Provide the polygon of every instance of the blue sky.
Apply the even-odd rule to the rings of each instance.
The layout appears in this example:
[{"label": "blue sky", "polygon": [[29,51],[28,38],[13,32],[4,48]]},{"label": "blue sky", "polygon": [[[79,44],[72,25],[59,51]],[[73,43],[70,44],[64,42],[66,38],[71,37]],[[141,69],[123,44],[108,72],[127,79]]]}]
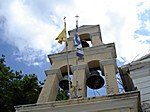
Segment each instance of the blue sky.
[{"label": "blue sky", "polygon": [[50,64],[48,59],[46,55],[60,52],[64,46],[57,43],[55,39],[63,28],[63,17],[66,16],[67,30],[71,30],[75,28],[75,15],[78,14],[79,16],[79,26],[84,25],[93,25],[100,24],[102,35],[103,42],[106,44],[108,43],[115,42],[117,54],[118,65],[120,66],[125,63],[128,63],[150,52],[150,0],[114,0],[111,3],[110,0],[68,0],[23,0],[0,0],[0,54],[6,54],[6,60],[8,65],[15,70],[22,70],[24,74],[35,73],[42,82],[45,78],[44,70],[50,69]]}]

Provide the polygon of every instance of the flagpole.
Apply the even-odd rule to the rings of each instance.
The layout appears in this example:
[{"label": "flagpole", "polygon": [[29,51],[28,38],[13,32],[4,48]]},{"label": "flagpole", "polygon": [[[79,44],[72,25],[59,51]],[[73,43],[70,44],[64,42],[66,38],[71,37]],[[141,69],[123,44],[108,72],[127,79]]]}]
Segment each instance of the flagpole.
[{"label": "flagpole", "polygon": [[[68,44],[66,40],[66,49],[67,61],[67,66],[68,74],[68,78],[69,90],[70,95],[69,98],[71,101],[71,92],[70,79],[70,74],[69,61],[68,56],[69,58],[68,53]],[[67,18],[65,16],[64,18],[64,22],[66,23],[65,19]],[[67,36],[67,34],[65,35]],[[65,31],[65,33],[66,33],[66,32]],[[66,38],[67,38],[68,37],[66,37]]]},{"label": "flagpole", "polygon": [[76,90],[75,88],[76,92],[75,90],[75,96],[78,97],[78,56],[76,59],[76,67],[77,65],[76,70]]},{"label": "flagpole", "polygon": [[76,76],[76,81],[75,92],[75,96],[79,98],[81,96],[77,96],[79,95],[79,92],[78,85],[79,87],[78,82],[78,68],[79,70],[78,65],[78,58],[84,58],[84,53],[82,48],[82,44],[79,37],[78,30],[78,17],[80,16],[75,16],[76,18],[76,31],[74,37],[74,41],[76,52],[76,57],[77,55],[76,60],[76,72],[75,76],[76,74],[75,78]]},{"label": "flagpole", "polygon": [[[76,97],[78,97],[78,57],[76,57],[76,92],[75,90],[76,94]],[[78,23],[78,18],[79,16],[78,15],[74,16],[76,17],[76,28]]]},{"label": "flagpole", "polygon": [[71,99],[71,92],[70,79],[70,70],[69,66],[68,53],[68,45],[66,41],[66,46],[67,58],[67,64],[68,76],[69,89],[70,96],[69,99]]}]

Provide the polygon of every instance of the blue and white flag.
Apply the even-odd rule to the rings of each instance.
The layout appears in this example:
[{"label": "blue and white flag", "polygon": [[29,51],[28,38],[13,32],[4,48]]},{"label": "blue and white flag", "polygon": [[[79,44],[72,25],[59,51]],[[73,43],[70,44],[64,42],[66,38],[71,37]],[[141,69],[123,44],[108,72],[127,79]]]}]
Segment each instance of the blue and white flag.
[{"label": "blue and white flag", "polygon": [[77,56],[81,58],[85,57],[84,56],[84,54],[82,46],[78,33],[78,21],[76,21],[76,31],[74,37],[74,42],[76,51],[77,49],[76,56]]}]

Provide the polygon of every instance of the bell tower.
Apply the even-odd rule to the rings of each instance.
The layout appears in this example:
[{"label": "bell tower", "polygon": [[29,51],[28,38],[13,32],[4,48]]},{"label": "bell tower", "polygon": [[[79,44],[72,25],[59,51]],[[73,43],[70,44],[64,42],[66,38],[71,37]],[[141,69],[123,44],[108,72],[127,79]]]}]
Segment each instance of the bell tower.
[{"label": "bell tower", "polygon": [[[77,97],[87,97],[87,86],[92,89],[97,89],[101,88],[104,84],[105,83],[104,79],[100,76],[98,70],[100,70],[101,71],[103,76],[105,76],[106,81],[106,85],[107,95],[113,94],[117,94],[118,92],[118,87],[116,77],[117,68],[116,65],[116,58],[115,43],[105,44],[102,41],[101,33],[99,25],[84,25],[80,27],[79,28],[79,35],[82,45],[84,52],[84,58],[81,59],[77,58],[73,40],[75,32],[75,29],[72,30],[67,33],[69,33],[68,44],[68,54],[70,74],[71,75],[73,76],[73,80],[72,78],[70,93],[72,98],[76,97],[75,94],[75,90],[77,93]],[[69,89],[68,83],[67,68],[66,54],[66,50],[64,49],[61,53],[49,55],[48,56],[52,66],[50,70],[46,70],[45,72],[47,76],[46,80],[40,95],[38,99],[37,103],[43,103],[53,101],[57,100],[56,99],[57,92],[59,87],[66,90]],[[76,59],[78,62],[78,64],[76,64]]]},{"label": "bell tower", "polygon": [[[43,87],[36,104],[32,104],[20,106],[15,107],[18,112],[141,112],[140,99],[140,91],[134,91],[122,93],[119,93],[118,88],[116,77],[117,70],[116,61],[116,52],[114,43],[104,44],[102,40],[101,33],[99,25],[85,25],[78,28],[78,32],[82,45],[84,53],[84,58],[79,59],[76,55],[76,51],[74,47],[74,36],[76,29],[69,31],[68,46],[68,54],[66,48],[60,53],[48,55],[51,64],[51,68],[45,71],[47,77]],[[106,96],[88,97],[87,99],[87,86],[92,89],[101,89],[104,85],[106,83]],[[69,100],[56,101],[56,98],[59,87],[65,90],[69,90],[71,96]],[[102,74],[105,78],[105,81],[102,76]],[[72,80],[70,82],[70,76]],[[69,87],[69,81],[71,85]]]}]

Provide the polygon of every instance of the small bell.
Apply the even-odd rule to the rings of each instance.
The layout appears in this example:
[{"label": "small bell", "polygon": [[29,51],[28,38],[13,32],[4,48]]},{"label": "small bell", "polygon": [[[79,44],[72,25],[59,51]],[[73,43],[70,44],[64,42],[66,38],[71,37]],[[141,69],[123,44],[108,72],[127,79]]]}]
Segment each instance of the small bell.
[{"label": "small bell", "polygon": [[91,71],[91,72],[89,76],[86,81],[87,86],[92,89],[97,89],[101,88],[104,84],[104,79],[100,76],[98,71],[95,70]]},{"label": "small bell", "polygon": [[89,45],[85,40],[81,40],[81,43],[83,48],[88,47],[89,47]]},{"label": "small bell", "polygon": [[[69,90],[69,86],[68,75],[65,75],[61,81],[59,83],[60,88],[64,90]],[[70,82],[71,84],[71,81]]]}]

